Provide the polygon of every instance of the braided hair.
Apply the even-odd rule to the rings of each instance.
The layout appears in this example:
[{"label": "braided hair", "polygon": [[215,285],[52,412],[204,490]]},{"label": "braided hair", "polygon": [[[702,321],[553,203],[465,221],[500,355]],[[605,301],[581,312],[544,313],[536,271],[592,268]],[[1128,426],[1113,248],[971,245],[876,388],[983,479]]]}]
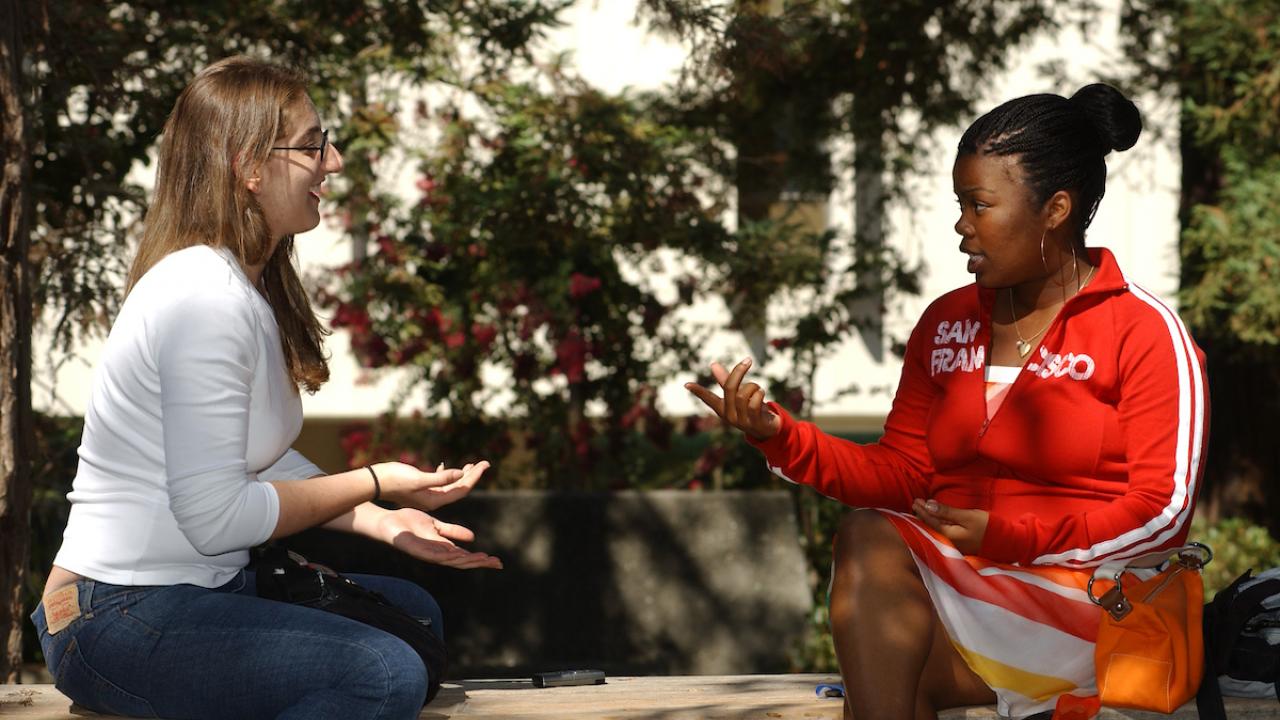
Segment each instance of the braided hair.
[{"label": "braided hair", "polygon": [[1066,190],[1076,195],[1070,220],[1078,242],[1082,243],[1085,231],[1092,221],[1105,190],[1106,170],[1104,156],[1113,150],[1124,151],[1135,144],[1142,130],[1142,120],[1136,105],[1110,84],[1095,83],[1083,87],[1069,99],[1055,94],[1034,94],[1007,101],[979,118],[963,133],[958,149],[959,156],[980,153],[1004,156],[1017,155],[1024,172],[1027,185],[1037,205],[1041,206],[1057,191]]}]

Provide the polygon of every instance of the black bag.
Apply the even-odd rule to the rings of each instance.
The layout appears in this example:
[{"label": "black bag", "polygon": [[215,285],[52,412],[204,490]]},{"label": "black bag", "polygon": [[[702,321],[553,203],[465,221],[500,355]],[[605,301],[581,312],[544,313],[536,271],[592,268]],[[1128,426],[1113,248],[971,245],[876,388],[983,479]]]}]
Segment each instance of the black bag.
[{"label": "black bag", "polygon": [[1249,570],[1216,595],[1204,608],[1203,619],[1205,659],[1205,674],[1197,696],[1198,716],[1205,720],[1226,720],[1222,695],[1260,697],[1258,690],[1264,690],[1280,699],[1280,569],[1272,569],[1254,578]]},{"label": "black bag", "polygon": [[445,644],[431,628],[429,619],[419,620],[392,604],[381,594],[368,589],[328,568],[310,563],[302,556],[277,546],[266,546],[255,550],[258,595],[263,598],[317,608],[359,621],[394,635],[407,643],[418,653],[427,669],[428,687],[424,704],[430,702],[438,692],[448,663]]}]

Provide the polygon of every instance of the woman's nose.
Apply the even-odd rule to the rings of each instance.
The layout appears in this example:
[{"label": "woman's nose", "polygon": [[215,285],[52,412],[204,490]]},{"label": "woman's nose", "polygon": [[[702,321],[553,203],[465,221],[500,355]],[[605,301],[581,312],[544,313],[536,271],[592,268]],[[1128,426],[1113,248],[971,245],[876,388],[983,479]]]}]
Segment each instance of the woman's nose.
[{"label": "woman's nose", "polygon": [[336,146],[331,144],[326,154],[324,171],[326,175],[343,171],[344,163],[341,152]]}]

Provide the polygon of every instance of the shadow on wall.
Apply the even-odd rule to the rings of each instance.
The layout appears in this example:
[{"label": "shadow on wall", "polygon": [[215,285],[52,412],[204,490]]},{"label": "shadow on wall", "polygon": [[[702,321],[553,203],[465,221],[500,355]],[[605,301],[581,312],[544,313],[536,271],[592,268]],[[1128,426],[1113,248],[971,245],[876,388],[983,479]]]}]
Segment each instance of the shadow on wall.
[{"label": "shadow on wall", "polygon": [[811,597],[790,494],[784,491],[747,492],[629,491],[612,493],[564,494],[530,491],[480,492],[435,514],[442,520],[463,524],[477,532],[475,547],[503,558],[503,571],[459,571],[423,564],[373,541],[316,529],[291,538],[286,545],[313,560],[342,571],[388,574],[409,578],[431,591],[444,609],[452,677],[525,677],[536,671],[591,667],[616,675],[740,674],[790,671],[789,656],[805,632]]}]

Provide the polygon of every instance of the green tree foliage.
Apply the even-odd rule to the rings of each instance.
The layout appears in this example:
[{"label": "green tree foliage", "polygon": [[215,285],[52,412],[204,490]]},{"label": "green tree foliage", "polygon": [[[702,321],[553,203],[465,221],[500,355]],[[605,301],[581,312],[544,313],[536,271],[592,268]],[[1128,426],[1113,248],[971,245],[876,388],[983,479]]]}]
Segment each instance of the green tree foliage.
[{"label": "green tree foliage", "polygon": [[1280,343],[1280,215],[1275,202],[1280,184],[1280,7],[1271,2],[1247,2],[1204,2],[1187,4],[1181,17],[1184,62],[1194,68],[1183,87],[1187,127],[1200,151],[1216,155],[1215,170],[1219,175],[1217,197],[1192,206],[1183,239],[1184,276],[1197,279],[1184,287],[1183,298],[1189,321],[1205,334],[1269,353]]},{"label": "green tree foliage", "polygon": [[1193,521],[1190,537],[1206,544],[1214,551],[1214,559],[1203,571],[1205,596],[1206,602],[1249,569],[1253,570],[1255,575],[1264,570],[1280,566],[1280,544],[1262,527],[1240,518],[1230,518],[1214,523],[1207,522],[1202,518],[1197,518]]},{"label": "green tree foliage", "polygon": [[1280,259],[1280,215],[1275,206],[1280,184],[1280,6],[1268,0],[1127,0],[1124,21],[1131,43],[1128,54],[1136,67],[1133,77],[1179,99],[1181,106],[1182,193],[1181,284],[1182,312],[1208,357],[1213,434],[1201,507],[1212,517],[1246,516],[1280,531],[1280,447],[1274,442],[1274,428],[1280,424],[1280,295],[1277,282]]},{"label": "green tree foliage", "polygon": [[1193,266],[1187,270],[1199,278],[1197,283],[1183,288],[1184,315],[1201,333],[1247,348],[1257,354],[1272,355],[1280,341],[1280,203],[1280,154],[1267,155],[1260,161],[1255,155],[1242,156],[1242,148],[1234,146],[1222,150],[1223,183],[1217,203],[1193,206],[1189,223],[1182,236],[1185,262]]}]

